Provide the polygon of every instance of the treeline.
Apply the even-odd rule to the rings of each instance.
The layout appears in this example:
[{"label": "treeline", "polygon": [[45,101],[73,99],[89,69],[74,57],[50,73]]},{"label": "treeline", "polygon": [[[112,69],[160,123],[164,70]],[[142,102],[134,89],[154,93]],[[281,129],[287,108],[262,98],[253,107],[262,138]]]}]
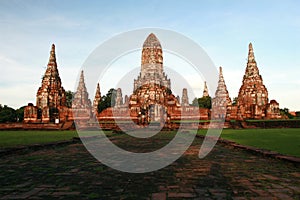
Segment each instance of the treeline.
[{"label": "treeline", "polygon": [[13,122],[22,122],[24,118],[24,110],[25,106],[23,106],[17,109],[12,108],[6,105],[2,106],[0,103],[0,123]]}]

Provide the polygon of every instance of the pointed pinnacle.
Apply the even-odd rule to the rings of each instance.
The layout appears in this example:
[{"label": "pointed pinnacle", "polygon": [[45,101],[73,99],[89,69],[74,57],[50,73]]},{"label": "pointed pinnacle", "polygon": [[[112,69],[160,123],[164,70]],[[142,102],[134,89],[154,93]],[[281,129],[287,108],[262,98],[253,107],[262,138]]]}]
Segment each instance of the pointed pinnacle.
[{"label": "pointed pinnacle", "polygon": [[252,43],[250,41],[249,46],[249,50],[252,49],[253,51]]},{"label": "pointed pinnacle", "polygon": [[204,83],[204,89],[207,89],[207,84],[205,80]]},{"label": "pointed pinnacle", "polygon": [[85,84],[84,81],[84,73],[82,69],[80,76],[79,84]]},{"label": "pointed pinnacle", "polygon": [[248,60],[248,62],[252,62],[255,61],[254,53],[252,44],[250,41],[249,45]]},{"label": "pointed pinnacle", "polygon": [[52,63],[56,63],[55,47],[55,46],[56,45],[52,44],[50,54],[48,65],[51,63],[52,65]]}]

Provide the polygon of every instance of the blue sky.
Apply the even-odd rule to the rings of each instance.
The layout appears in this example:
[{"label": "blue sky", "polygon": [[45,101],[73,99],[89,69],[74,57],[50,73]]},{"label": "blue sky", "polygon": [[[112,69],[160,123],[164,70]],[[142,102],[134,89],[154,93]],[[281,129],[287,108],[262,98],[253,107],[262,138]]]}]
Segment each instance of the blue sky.
[{"label": "blue sky", "polygon": [[[237,97],[246,65],[246,61],[249,41],[253,43],[256,60],[265,84],[269,92],[269,99],[275,99],[280,103],[280,107],[286,107],[292,110],[300,110],[300,52],[300,1],[191,1],[74,1],[26,1],[0,0],[0,7],[0,104],[6,104],[16,108],[31,102],[35,103],[36,92],[41,83],[41,79],[48,61],[50,45],[55,42],[59,70],[63,85],[66,90],[74,90],[76,80],[81,66],[92,51],[104,41],[117,34],[129,30],[148,27],[154,27],[173,30],[190,38],[199,44],[211,58],[217,67],[222,65],[228,90],[231,97]],[[112,86],[101,84],[103,95]],[[197,96],[201,96],[200,88]]]}]

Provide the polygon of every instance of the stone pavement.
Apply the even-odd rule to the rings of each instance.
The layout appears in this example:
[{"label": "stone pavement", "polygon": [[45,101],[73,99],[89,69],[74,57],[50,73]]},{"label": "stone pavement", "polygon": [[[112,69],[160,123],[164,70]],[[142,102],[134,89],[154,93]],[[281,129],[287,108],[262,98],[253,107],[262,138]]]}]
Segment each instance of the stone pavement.
[{"label": "stone pavement", "polygon": [[[22,154],[0,157],[0,199],[129,199],[300,199],[300,168],[294,164],[257,155],[222,144],[218,144],[210,154],[204,159],[198,159],[198,153],[202,139],[197,138],[193,144],[183,156],[175,162],[167,167],[150,173],[138,174],[133,174],[116,171],[100,163],[91,155],[87,151],[81,143],[77,143],[53,148],[45,148],[41,150],[25,152]],[[150,140],[132,141],[132,139],[124,135],[118,135],[111,138],[113,142],[124,148],[135,152],[139,149],[150,150],[153,146],[157,149],[169,142],[170,137],[161,136]]]}]

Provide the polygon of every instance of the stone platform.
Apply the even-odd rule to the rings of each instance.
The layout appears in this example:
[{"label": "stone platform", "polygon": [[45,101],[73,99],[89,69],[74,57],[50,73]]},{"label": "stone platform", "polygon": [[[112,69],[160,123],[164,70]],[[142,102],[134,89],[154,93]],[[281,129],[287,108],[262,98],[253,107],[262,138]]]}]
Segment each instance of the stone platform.
[{"label": "stone platform", "polygon": [[[1,157],[0,168],[0,199],[122,199],[300,199],[300,167],[291,163],[250,153],[225,144],[218,144],[206,158],[199,159],[198,154],[202,138],[197,138],[193,144],[183,156],[175,162],[167,167],[150,173],[140,174],[132,174],[120,172],[110,168],[100,163],[92,156],[88,152],[80,142],[54,148],[46,148],[35,151],[29,151],[17,155]],[[135,152],[143,152],[160,148],[170,141],[171,137],[166,134],[147,140],[139,140],[133,139],[123,134],[115,134],[110,138],[114,143],[125,149]]]}]

